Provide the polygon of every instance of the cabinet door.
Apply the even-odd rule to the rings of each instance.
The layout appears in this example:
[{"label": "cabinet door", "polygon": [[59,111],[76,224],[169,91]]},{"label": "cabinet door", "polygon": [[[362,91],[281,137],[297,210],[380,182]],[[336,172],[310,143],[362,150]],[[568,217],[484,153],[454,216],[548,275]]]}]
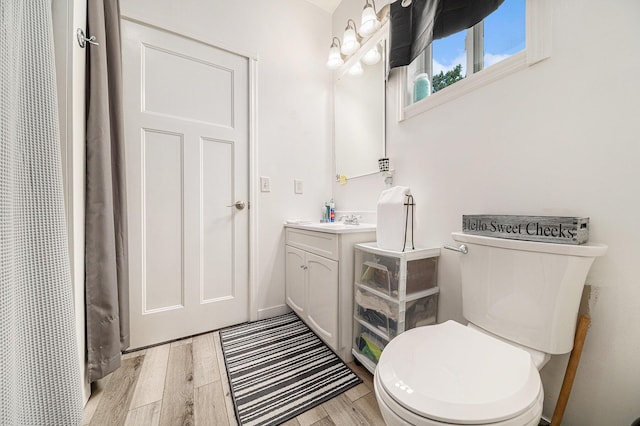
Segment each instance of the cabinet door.
[{"label": "cabinet door", "polygon": [[308,325],[319,335],[334,349],[337,349],[338,337],[338,262],[314,255],[310,253],[306,253],[307,277],[307,311]]},{"label": "cabinet door", "polygon": [[300,317],[304,319],[306,315],[306,287],[305,278],[306,274],[305,255],[303,251],[286,245],[286,265],[285,288],[286,302],[289,307],[297,313]]}]

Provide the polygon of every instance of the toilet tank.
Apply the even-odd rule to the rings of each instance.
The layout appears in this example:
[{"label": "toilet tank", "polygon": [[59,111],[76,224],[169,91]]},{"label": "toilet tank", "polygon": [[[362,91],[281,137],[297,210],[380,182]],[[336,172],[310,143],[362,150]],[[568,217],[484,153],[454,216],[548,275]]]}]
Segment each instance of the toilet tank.
[{"label": "toilet tank", "polygon": [[452,236],[455,241],[468,247],[468,254],[460,254],[463,306],[463,315],[470,322],[494,334],[523,345],[551,354],[567,353],[572,350],[578,310],[586,276],[595,258],[605,254],[608,246],[600,244],[571,245],[503,239],[453,232]]}]

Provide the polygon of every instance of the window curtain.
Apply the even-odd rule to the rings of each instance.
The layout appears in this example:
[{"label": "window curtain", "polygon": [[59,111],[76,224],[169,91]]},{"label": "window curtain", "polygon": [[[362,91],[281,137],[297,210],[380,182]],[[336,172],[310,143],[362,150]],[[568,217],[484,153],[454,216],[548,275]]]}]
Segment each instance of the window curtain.
[{"label": "window curtain", "polygon": [[410,64],[434,40],[446,37],[475,25],[498,8],[505,0],[413,0],[408,7],[403,7],[400,1],[393,2],[390,7],[390,51],[389,58],[390,68],[400,67]]},{"label": "window curtain", "polygon": [[100,379],[119,367],[121,363],[121,352],[129,346],[129,311],[127,235],[124,148],[122,104],[121,45],[119,17],[119,2],[115,0],[90,0],[87,6],[87,33],[96,37],[97,45],[87,44],[87,112],[86,167],[85,258],[85,283],[88,369],[90,382]]},{"label": "window curtain", "polygon": [[0,337],[0,425],[79,425],[82,418],[80,363],[78,358],[70,265],[65,217],[53,42],[53,30],[50,0],[1,0],[0,5]]}]

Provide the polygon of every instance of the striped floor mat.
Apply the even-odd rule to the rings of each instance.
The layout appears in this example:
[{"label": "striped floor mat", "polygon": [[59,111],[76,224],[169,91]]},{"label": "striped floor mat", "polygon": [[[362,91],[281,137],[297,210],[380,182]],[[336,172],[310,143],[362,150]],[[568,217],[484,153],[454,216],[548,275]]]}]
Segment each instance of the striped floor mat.
[{"label": "striped floor mat", "polygon": [[278,425],[336,396],[362,382],[294,313],[289,314],[236,326],[220,331],[221,342],[237,417],[240,425]]}]

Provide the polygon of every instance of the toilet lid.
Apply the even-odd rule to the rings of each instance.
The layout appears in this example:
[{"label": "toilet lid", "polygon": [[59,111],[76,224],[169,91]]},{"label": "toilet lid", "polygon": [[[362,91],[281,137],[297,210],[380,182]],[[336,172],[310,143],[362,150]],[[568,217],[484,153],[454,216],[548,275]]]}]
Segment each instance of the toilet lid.
[{"label": "toilet lid", "polygon": [[391,341],[385,348],[377,365],[376,374],[385,391],[399,404],[422,417],[444,422],[463,424],[478,424],[495,422],[512,418],[522,413],[534,403],[541,389],[541,383],[539,373],[527,352],[453,321],[448,321],[442,324],[411,329]]}]

